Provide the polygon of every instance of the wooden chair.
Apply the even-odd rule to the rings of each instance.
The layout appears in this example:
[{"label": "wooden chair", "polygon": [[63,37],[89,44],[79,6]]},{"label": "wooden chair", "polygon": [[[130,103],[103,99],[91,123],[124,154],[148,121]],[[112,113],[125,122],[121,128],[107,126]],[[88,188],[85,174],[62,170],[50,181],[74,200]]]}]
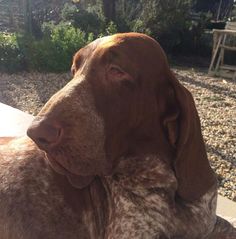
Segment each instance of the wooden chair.
[{"label": "wooden chair", "polygon": [[219,75],[225,77],[229,77],[235,79],[236,79],[236,66],[232,65],[226,65],[224,62],[225,50],[230,51],[235,51],[236,54],[236,46],[231,44],[229,40],[234,40],[235,43],[236,41],[236,22],[227,22],[224,30],[220,30],[216,29],[213,30],[213,47],[211,63],[209,69],[208,74],[211,75]]}]

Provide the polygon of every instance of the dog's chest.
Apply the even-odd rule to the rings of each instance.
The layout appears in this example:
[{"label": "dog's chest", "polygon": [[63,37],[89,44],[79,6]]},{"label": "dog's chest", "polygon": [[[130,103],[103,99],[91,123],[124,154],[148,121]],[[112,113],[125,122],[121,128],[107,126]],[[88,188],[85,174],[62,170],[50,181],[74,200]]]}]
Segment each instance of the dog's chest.
[{"label": "dog's chest", "polygon": [[[107,184],[110,192],[110,209],[109,222],[107,230],[106,239],[118,239],[159,238],[163,233],[162,227],[169,219],[164,217],[171,209],[174,213],[174,205],[173,196],[176,189],[176,179],[171,169],[156,157],[150,156],[145,159],[146,161],[144,165],[150,165],[145,168],[137,162],[136,163],[136,168],[133,169],[129,167],[121,166],[122,172],[107,180]],[[126,177],[128,173],[130,176]]]},{"label": "dog's chest", "polygon": [[111,178],[107,178],[107,186],[109,194],[109,220],[107,229],[105,239],[137,239],[176,238],[187,239],[192,238],[199,238],[199,235],[203,235],[209,232],[213,226],[214,222],[214,206],[215,196],[213,191],[206,195],[196,203],[189,204],[184,202],[179,204],[175,199],[175,195],[177,184],[175,176],[170,167],[156,158],[155,165],[153,163],[153,157],[149,162],[150,167],[148,170],[138,166],[127,178],[125,174],[118,174]]},{"label": "dog's chest", "polygon": [[109,223],[107,230],[107,239],[118,239],[150,238],[154,238],[157,236],[161,235],[160,227],[164,224],[163,216],[167,208],[167,204],[166,204],[161,196],[150,196],[148,201],[144,198],[131,193],[124,192],[124,194],[114,198],[112,211],[110,212]]}]

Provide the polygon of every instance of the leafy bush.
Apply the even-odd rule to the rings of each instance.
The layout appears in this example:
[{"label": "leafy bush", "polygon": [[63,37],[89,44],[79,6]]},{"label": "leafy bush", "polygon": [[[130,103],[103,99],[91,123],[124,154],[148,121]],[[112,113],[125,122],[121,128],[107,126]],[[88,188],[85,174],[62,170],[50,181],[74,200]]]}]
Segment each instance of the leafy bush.
[{"label": "leafy bush", "polygon": [[165,50],[171,53],[181,53],[192,54],[199,53],[199,47],[206,48],[201,44],[204,44],[202,36],[211,16],[205,14],[199,15],[195,20],[192,16],[191,13],[194,1],[192,0],[153,0],[147,1],[143,0],[139,0],[139,14],[135,13],[140,16],[133,19],[130,23],[130,29],[133,31],[145,33],[157,39]]},{"label": "leafy bush", "polygon": [[118,32],[116,24],[112,21],[110,22],[109,22],[105,30],[105,31],[107,35],[111,35],[117,33]]},{"label": "leafy bush", "polygon": [[180,38],[181,41],[177,45],[172,48],[172,53],[183,53],[186,55],[197,55],[206,56],[211,55],[212,41],[212,37],[205,33],[206,26],[209,24],[211,15],[202,13],[197,15],[197,19],[192,18],[187,21],[186,24],[185,28],[183,28]]},{"label": "leafy bush", "polygon": [[145,3],[143,1],[143,9],[142,7],[139,19],[135,19],[132,25],[133,29],[131,30],[140,30],[145,33],[148,33],[159,40],[163,47],[167,50],[172,50],[173,47],[177,45],[181,42],[181,36],[186,28],[188,23],[189,13],[191,10],[191,0],[151,0]]},{"label": "leafy bush", "polygon": [[140,19],[138,19],[136,20],[131,23],[131,27],[132,31],[137,32],[146,33],[144,34],[152,35],[151,32],[152,31],[148,28],[147,27],[145,22]]},{"label": "leafy bush", "polygon": [[66,3],[61,13],[62,18],[64,22],[69,22],[76,28],[78,28],[88,33],[92,33],[95,37],[100,37],[102,36],[114,34],[118,32],[117,25],[118,24],[112,21],[111,21],[107,23],[106,22],[104,15],[100,13],[96,13],[95,10],[100,7],[93,8],[93,7],[89,5],[88,9],[79,8],[75,5],[70,4]]},{"label": "leafy bush", "polygon": [[62,72],[67,71],[70,69],[72,58],[75,52],[94,39],[94,35],[92,33],[88,34],[78,28],[73,27],[70,23],[63,22],[57,25],[51,22],[49,23],[45,23],[42,28],[43,37],[41,39],[37,39],[33,36],[28,34],[12,34],[0,33],[0,71],[7,72],[14,72],[22,70],[32,70],[50,72]]},{"label": "leafy bush", "polygon": [[118,0],[114,1],[115,10],[112,16],[113,21],[109,21],[104,12],[104,1],[94,0],[96,4],[92,4],[86,1],[80,1],[76,4],[65,4],[60,15],[55,19],[58,24],[54,22],[47,22],[42,24],[43,19],[47,19],[46,13],[41,15],[41,20],[37,21],[37,27],[33,24],[33,28],[32,35],[26,34],[12,34],[0,33],[0,71],[5,71],[12,72],[22,70],[31,70],[60,72],[69,71],[73,54],[79,49],[96,38],[120,32],[125,32],[132,31],[145,33],[155,38],[160,42],[164,49],[170,53],[181,54],[195,54],[210,55],[211,51],[211,42],[209,36],[203,32],[211,16],[204,14],[198,15],[196,19],[193,19],[190,14],[195,0],[128,0],[124,1]]},{"label": "leafy bush", "polygon": [[85,45],[89,42],[93,40],[93,34],[86,35],[86,33],[72,26],[68,23],[61,23],[57,25],[51,22],[43,24],[43,39],[37,40],[31,36],[20,36],[18,40],[19,44],[26,59],[28,69],[31,69],[39,71],[44,71],[61,72],[68,71],[70,68],[73,54],[79,49]]},{"label": "leafy bush", "polygon": [[24,65],[24,58],[19,48],[17,41],[16,35],[2,32],[0,32],[0,71],[5,72],[10,72],[12,73],[23,69]]},{"label": "leafy bush", "polygon": [[87,32],[91,32],[97,36],[98,35],[102,32],[104,32],[105,24],[105,20],[97,14],[93,12],[88,12],[90,11],[80,8],[78,8],[74,5],[73,5],[66,3],[63,8],[61,13],[62,19],[62,20],[66,22],[70,22],[75,28],[79,28],[83,31]]}]

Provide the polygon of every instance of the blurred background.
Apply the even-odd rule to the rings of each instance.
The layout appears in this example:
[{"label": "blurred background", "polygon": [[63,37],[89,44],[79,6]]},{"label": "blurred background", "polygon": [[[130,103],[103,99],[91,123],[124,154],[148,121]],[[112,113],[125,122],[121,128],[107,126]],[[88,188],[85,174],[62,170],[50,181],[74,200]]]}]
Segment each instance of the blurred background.
[{"label": "blurred background", "polygon": [[[168,54],[170,58],[189,56],[200,57],[206,59],[207,65],[211,56],[212,46],[212,34],[211,30],[214,28],[223,29],[227,21],[234,21],[236,17],[236,3],[232,0],[120,0],[79,0],[75,1],[67,0],[0,0],[0,71],[5,72],[29,71],[56,72],[64,72],[69,70],[72,56],[77,50],[96,38],[118,32],[125,32],[132,31],[145,33],[157,39]],[[229,61],[235,61],[235,55],[228,55]]]}]

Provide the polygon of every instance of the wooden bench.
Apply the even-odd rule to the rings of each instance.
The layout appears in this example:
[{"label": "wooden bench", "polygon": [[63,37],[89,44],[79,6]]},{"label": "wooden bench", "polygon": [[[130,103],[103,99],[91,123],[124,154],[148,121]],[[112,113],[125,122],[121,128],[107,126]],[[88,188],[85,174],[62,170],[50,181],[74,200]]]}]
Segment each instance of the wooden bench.
[{"label": "wooden bench", "polygon": [[232,51],[236,53],[236,45],[234,44],[230,44],[229,40],[232,39],[236,42],[236,22],[227,22],[224,30],[220,30],[216,29],[213,30],[213,44],[212,57],[208,73],[210,75],[217,75],[225,77],[233,78],[235,81],[236,77],[236,66],[232,65],[226,65],[224,62],[225,54],[225,50],[228,51]]}]

